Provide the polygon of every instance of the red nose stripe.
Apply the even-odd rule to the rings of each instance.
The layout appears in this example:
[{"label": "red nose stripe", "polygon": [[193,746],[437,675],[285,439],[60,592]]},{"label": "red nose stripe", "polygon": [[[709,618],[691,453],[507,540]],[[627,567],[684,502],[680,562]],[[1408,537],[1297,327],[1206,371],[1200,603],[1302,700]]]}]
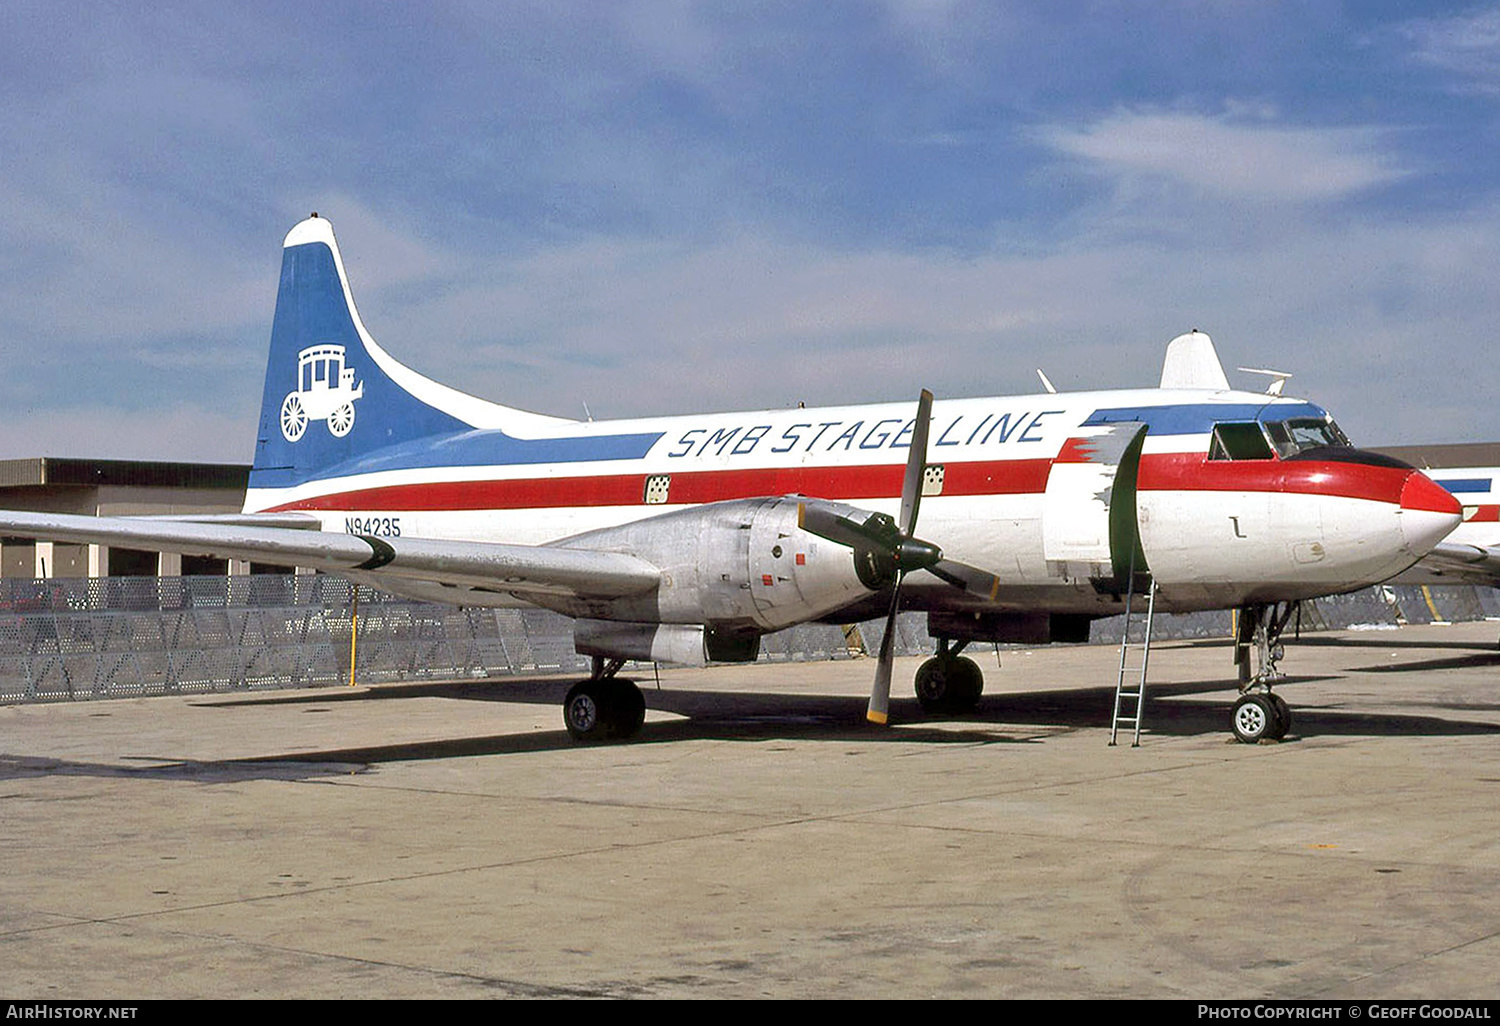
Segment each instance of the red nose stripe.
[{"label": "red nose stripe", "polygon": [[1400,500],[1401,508],[1406,509],[1461,515],[1463,509],[1453,495],[1420,472],[1413,472],[1408,478],[1401,491]]}]

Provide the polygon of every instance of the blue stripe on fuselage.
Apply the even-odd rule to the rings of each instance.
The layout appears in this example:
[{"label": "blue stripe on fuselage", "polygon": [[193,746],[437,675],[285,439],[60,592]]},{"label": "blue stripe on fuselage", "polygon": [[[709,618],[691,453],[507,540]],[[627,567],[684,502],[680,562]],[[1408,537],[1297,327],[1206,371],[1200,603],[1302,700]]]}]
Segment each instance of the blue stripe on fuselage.
[{"label": "blue stripe on fuselage", "polygon": [[1147,424],[1150,435],[1181,435],[1210,433],[1217,422],[1280,421],[1296,417],[1326,418],[1326,411],[1311,403],[1277,403],[1270,400],[1263,404],[1203,403],[1097,409],[1082,426],[1098,426],[1113,423],[1139,422]]},{"label": "blue stripe on fuselage", "polygon": [[533,439],[518,439],[496,429],[473,429],[467,431],[435,435],[369,452],[319,472],[316,477],[341,477],[385,471],[460,466],[466,467],[574,463],[642,459],[663,436],[662,432]]}]

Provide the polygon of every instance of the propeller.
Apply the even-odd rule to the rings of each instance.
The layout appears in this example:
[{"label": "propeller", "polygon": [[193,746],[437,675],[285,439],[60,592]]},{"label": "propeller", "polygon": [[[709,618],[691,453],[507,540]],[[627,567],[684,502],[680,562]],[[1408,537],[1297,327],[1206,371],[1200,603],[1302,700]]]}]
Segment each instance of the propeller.
[{"label": "propeller", "polygon": [[929,390],[922,389],[919,396],[917,414],[903,481],[898,527],[900,540],[896,549],[895,578],[890,609],[886,621],[878,654],[876,674],[867,708],[867,721],[883,725],[887,722],[896,620],[899,609],[901,586],[907,571],[934,567],[941,559],[941,550],[929,543],[919,541],[913,537],[920,506],[933,397]]},{"label": "propeller", "polygon": [[898,518],[827,501],[806,500],[799,506],[799,525],[807,531],[854,549],[860,581],[875,592],[891,586],[891,603],[878,653],[876,674],[867,710],[867,720],[881,724],[887,723],[896,618],[899,611],[901,584],[908,573],[924,569],[955,587],[994,597],[999,580],[992,574],[966,564],[944,559],[940,547],[914,537],[922,493],[933,394],[925,389],[920,393],[917,413],[904,474]]}]

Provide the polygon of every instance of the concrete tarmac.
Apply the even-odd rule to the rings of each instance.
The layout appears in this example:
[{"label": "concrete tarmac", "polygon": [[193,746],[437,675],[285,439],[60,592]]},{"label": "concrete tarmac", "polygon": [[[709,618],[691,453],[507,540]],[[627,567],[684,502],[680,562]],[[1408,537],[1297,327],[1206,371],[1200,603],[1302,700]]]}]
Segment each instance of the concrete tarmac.
[{"label": "concrete tarmac", "polygon": [[1497,999],[1500,987],[1500,623],[1318,635],[1288,644],[1281,689],[1296,717],[1283,743],[1238,745],[1227,730],[1233,683],[1227,643],[1175,642],[1155,648],[1142,746],[1107,746],[1117,650],[1109,647],[1062,647],[976,656],[988,678],[981,709],[960,719],[925,719],[909,694],[917,659],[899,661],[890,729],[862,724],[871,661],[666,670],[647,690],[648,724],[633,743],[579,747],[561,729],[562,678],[143,699],[0,708],[0,997],[13,999],[315,997],[1119,998]]}]

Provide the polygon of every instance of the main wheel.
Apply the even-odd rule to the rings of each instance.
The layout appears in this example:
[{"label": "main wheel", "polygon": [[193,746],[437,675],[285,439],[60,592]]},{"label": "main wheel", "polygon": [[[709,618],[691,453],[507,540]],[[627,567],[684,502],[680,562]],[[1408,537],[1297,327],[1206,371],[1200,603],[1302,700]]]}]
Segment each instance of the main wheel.
[{"label": "main wheel", "polygon": [[588,680],[574,685],[566,695],[563,705],[563,716],[566,729],[574,740],[589,742],[605,740],[609,737],[607,706],[603,689],[598,681]]},{"label": "main wheel", "polygon": [[948,685],[948,674],[945,660],[934,657],[923,662],[918,669],[915,676],[914,685],[916,696],[923,710],[932,713],[946,712],[949,692]]},{"label": "main wheel", "polygon": [[983,675],[978,665],[968,658],[960,656],[946,658],[939,656],[925,661],[918,669],[914,683],[915,690],[919,703],[926,712],[945,713],[968,711],[976,706],[982,693]]},{"label": "main wheel", "polygon": [[646,702],[640,690],[632,681],[609,678],[601,680],[592,679],[581,682],[570,689],[563,703],[564,723],[570,735],[577,741],[594,742],[629,738],[636,734],[644,723]]},{"label": "main wheel", "polygon": [[1264,739],[1274,739],[1277,720],[1272,703],[1264,696],[1257,694],[1248,694],[1243,696],[1235,703],[1232,713],[1232,728],[1237,740],[1251,745]]},{"label": "main wheel", "polygon": [[977,706],[983,690],[983,673],[977,663],[966,657],[959,656],[951,660],[952,665],[949,671],[949,697],[948,708],[950,712],[964,712],[971,711]]},{"label": "main wheel", "polygon": [[281,429],[286,440],[294,443],[300,439],[305,431],[308,417],[298,394],[293,392],[285,398],[281,407],[280,416]]},{"label": "main wheel", "polygon": [[609,682],[612,686],[608,704],[611,708],[611,737],[622,740],[633,736],[642,728],[645,717],[645,705],[644,696],[638,686],[631,681],[616,678]]}]

